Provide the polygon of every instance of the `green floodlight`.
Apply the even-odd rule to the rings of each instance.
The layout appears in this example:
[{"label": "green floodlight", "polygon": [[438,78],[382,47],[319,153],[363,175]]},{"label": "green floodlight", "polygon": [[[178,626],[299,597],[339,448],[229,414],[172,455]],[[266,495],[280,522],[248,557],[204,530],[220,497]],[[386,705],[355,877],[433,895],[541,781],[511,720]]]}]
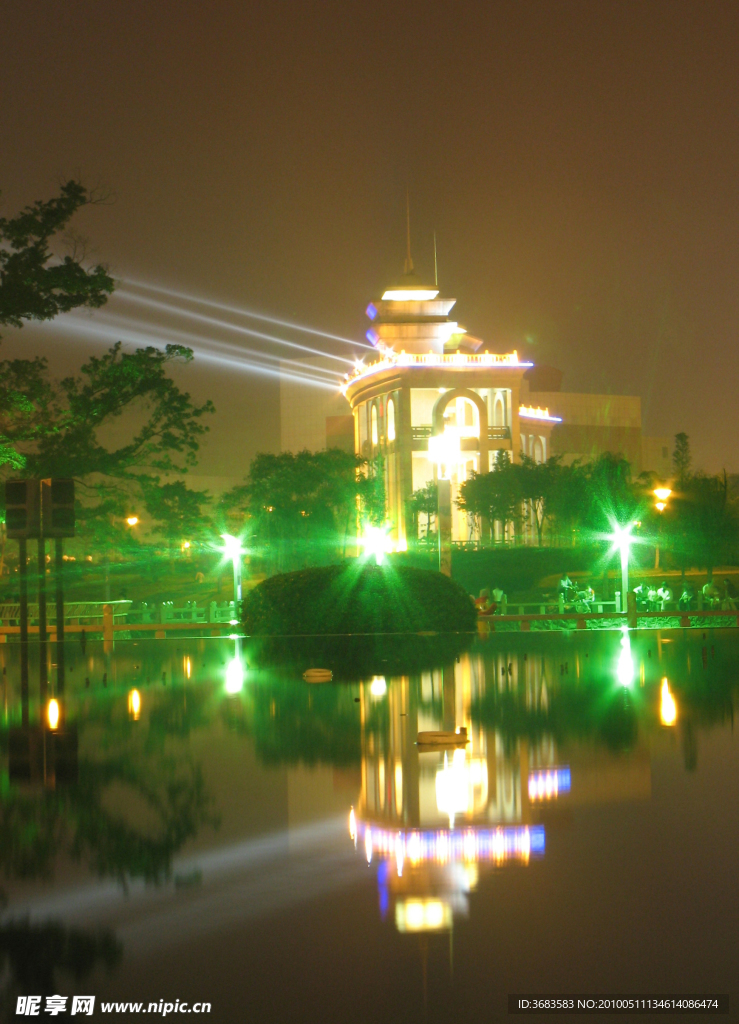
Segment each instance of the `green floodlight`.
[{"label": "green floodlight", "polygon": [[363,531],[362,544],[365,557],[369,558],[374,556],[377,565],[382,565],[385,561],[385,556],[393,550],[393,546],[392,541],[387,534],[386,528],[368,525]]},{"label": "green floodlight", "polygon": [[631,531],[636,524],[633,522],[622,527],[614,523],[613,533],[611,539],[620,554],[622,593],[622,611],[626,611],[626,597],[629,588],[628,569],[628,564],[630,547],[634,540]]},{"label": "green floodlight", "polygon": [[224,542],[224,552],[226,556],[231,558],[236,557],[241,554],[242,550],[241,539],[226,533],[220,535]]},{"label": "green floodlight", "polygon": [[224,543],[223,551],[226,558],[230,558],[233,566],[234,588],[234,612],[238,616],[238,610],[242,595],[242,586],[241,557],[243,550],[240,539],[229,534],[225,533],[220,535]]}]

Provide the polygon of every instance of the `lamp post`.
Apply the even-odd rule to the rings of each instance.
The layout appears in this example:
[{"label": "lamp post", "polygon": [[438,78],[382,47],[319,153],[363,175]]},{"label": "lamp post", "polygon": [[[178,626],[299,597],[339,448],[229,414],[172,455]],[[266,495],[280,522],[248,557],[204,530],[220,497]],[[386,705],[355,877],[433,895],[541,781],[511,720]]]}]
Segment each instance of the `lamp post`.
[{"label": "lamp post", "polygon": [[459,464],[461,449],[460,433],[456,428],[447,427],[442,434],[435,435],[429,438],[428,447],[429,459],[437,465],[437,493],[438,497],[437,514],[437,528],[439,548],[439,571],[451,577],[452,537],[452,518],[451,479],[453,471]]},{"label": "lamp post", "polygon": [[234,591],[234,614],[237,619],[238,617],[239,606],[242,598],[242,581],[241,560],[242,548],[240,539],[229,534],[225,534],[220,535],[224,542],[224,555],[232,560],[233,569]]},{"label": "lamp post", "polygon": [[[659,532],[660,536],[662,524],[661,519],[661,514],[666,507],[667,502],[673,491],[667,487],[659,487],[652,490],[656,499],[655,503],[655,507],[660,514]],[[655,548],[655,570],[659,568],[659,541]]]},{"label": "lamp post", "polygon": [[623,527],[617,525],[614,529],[613,539],[619,550],[620,555],[621,575],[621,605],[622,611],[626,611],[627,596],[629,587],[628,568],[629,551],[632,540],[631,532],[635,523],[631,523]]}]

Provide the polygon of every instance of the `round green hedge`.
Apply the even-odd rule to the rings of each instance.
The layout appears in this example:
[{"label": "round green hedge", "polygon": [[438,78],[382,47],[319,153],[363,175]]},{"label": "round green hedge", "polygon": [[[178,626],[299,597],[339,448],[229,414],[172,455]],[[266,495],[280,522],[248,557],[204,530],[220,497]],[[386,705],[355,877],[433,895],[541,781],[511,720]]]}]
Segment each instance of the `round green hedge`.
[{"label": "round green hedge", "polygon": [[305,636],[330,634],[436,632],[470,632],[476,630],[477,616],[473,603],[460,585],[440,573],[409,567],[374,566],[359,562],[349,564],[309,568],[272,577],[262,582],[247,595],[242,604],[242,624],[247,633],[253,635]]}]

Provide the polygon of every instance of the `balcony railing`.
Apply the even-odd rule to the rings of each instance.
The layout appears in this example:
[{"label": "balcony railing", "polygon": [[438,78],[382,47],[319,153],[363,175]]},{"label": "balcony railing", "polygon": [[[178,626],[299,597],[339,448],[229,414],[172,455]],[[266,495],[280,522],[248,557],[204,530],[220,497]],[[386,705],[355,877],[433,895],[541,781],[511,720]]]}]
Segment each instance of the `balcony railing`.
[{"label": "balcony railing", "polygon": [[[493,441],[510,440],[511,435],[509,426],[488,426],[488,440]],[[422,440],[431,437],[434,430],[430,425],[412,426],[412,440]]]}]

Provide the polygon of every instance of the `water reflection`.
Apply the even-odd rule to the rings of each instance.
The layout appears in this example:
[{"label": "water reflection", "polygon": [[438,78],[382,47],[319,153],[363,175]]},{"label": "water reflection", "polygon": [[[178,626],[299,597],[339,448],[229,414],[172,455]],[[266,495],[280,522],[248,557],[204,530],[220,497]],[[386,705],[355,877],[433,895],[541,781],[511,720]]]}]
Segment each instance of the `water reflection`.
[{"label": "water reflection", "polygon": [[[525,865],[545,853],[547,824],[566,825],[578,808],[616,801],[647,800],[651,793],[650,743],[659,727],[674,727],[678,720],[676,691],[680,696],[686,767],[693,768],[697,757],[695,724],[733,713],[733,668],[730,660],[715,659],[715,648],[692,642],[674,645],[670,638],[634,636],[626,632],[580,644],[525,640],[481,644],[471,653],[434,671],[392,679],[381,693],[374,680],[361,688],[362,782],[360,796],[350,818],[350,835],[370,865],[376,865],[381,915],[391,917],[401,932],[451,929],[454,917],[469,913],[469,897],[483,877],[507,864]],[[417,747],[416,738],[420,731],[450,730],[465,726],[469,745],[450,751],[427,751]],[[672,689],[664,672],[668,666],[674,680]]]},{"label": "water reflection", "polygon": [[108,929],[93,932],[72,928],[66,928],[57,923],[32,924],[27,921],[13,921],[0,927],[0,971],[4,977],[0,999],[5,1010],[4,1019],[14,1019],[18,997],[32,993],[43,996],[65,991],[71,983],[81,985],[99,965],[111,972],[119,965],[122,955],[122,946]]},{"label": "water reflection", "polygon": [[[318,894],[323,898],[359,875],[376,889],[380,917],[402,934],[447,934],[467,915],[474,921],[481,901],[509,878],[530,879],[555,860],[557,834],[574,827],[584,810],[651,799],[653,751],[666,744],[681,753],[687,769],[696,770],[707,730],[733,719],[733,688],[737,675],[732,642],[652,633],[592,637],[492,636],[432,667],[384,670],[376,649],[370,667],[347,681],[312,685],[301,679],[311,653],[291,653],[296,662],[262,669],[238,640],[118,643],[113,652],[91,642],[71,660],[65,697],[58,696],[58,720],[52,729],[47,706],[31,700],[24,724],[14,649],[6,645],[0,745],[8,770],[0,794],[0,861],[11,901],[1,926],[20,926],[12,915],[35,906],[64,917],[53,925],[68,928],[87,884],[89,936],[100,918],[112,923],[127,952],[158,948],[182,933],[204,935],[224,918],[239,924]],[[117,910],[106,877],[129,893],[176,880],[139,910]],[[459,749],[418,749],[417,733],[465,727],[469,742]],[[69,871],[70,862],[77,873],[70,895],[51,903],[39,883]],[[629,653],[631,685],[624,686],[623,651]],[[274,874],[266,886],[256,867]]]}]

